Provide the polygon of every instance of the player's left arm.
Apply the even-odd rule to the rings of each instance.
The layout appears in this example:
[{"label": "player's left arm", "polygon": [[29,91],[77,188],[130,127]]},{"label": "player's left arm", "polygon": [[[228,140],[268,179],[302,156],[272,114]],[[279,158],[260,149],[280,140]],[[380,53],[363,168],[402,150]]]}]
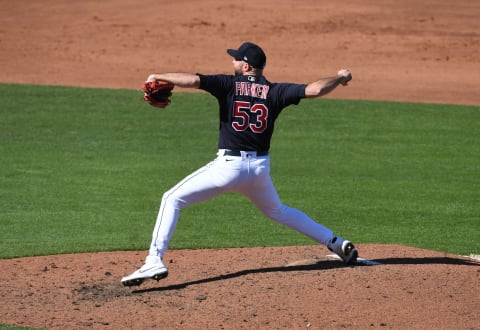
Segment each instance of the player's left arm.
[{"label": "player's left arm", "polygon": [[352,75],[350,71],[345,69],[340,69],[336,77],[330,77],[322,78],[314,82],[310,83],[306,86],[305,93],[305,97],[310,98],[319,97],[327,94],[334,90],[334,89],[340,85],[347,85],[350,80],[352,79]]}]

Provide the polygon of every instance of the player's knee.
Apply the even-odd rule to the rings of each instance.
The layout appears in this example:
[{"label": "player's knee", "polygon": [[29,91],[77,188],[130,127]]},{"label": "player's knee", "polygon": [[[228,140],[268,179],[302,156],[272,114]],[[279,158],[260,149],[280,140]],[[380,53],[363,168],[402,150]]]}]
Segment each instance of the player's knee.
[{"label": "player's knee", "polygon": [[174,208],[179,209],[183,208],[185,206],[185,202],[180,198],[172,191],[171,190],[169,191],[165,192],[162,198],[162,203],[169,205]]},{"label": "player's knee", "polygon": [[284,221],[287,207],[284,205],[283,205],[274,208],[264,209],[261,211],[268,217],[273,220],[277,222],[282,222]]}]

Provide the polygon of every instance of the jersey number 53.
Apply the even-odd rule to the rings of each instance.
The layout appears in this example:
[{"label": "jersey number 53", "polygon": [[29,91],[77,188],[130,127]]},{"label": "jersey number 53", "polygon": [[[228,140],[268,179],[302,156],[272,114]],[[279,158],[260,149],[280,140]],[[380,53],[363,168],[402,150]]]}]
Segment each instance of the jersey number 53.
[{"label": "jersey number 53", "polygon": [[234,117],[232,120],[232,127],[237,131],[246,131],[249,127],[251,131],[255,133],[261,133],[265,131],[267,127],[268,109],[266,105],[259,103],[255,103],[252,106],[250,102],[242,101],[236,101],[234,105]]}]

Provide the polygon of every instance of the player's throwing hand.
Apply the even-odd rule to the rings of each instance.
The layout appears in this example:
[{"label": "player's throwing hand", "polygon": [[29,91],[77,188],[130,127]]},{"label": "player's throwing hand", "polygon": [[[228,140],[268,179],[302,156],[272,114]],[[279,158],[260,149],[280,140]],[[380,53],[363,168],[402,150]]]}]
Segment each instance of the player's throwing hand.
[{"label": "player's throwing hand", "polygon": [[342,79],[340,83],[345,86],[348,84],[348,83],[352,78],[351,72],[349,70],[345,69],[342,69],[338,71],[338,76]]}]

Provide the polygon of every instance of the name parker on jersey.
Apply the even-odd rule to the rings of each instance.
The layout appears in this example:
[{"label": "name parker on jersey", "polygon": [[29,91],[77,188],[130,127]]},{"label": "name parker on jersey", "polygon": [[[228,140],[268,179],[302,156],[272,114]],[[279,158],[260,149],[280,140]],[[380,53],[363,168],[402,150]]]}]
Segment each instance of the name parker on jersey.
[{"label": "name parker on jersey", "polygon": [[249,96],[263,99],[267,99],[267,95],[269,90],[269,86],[265,85],[247,82],[236,82],[236,86],[235,91],[236,95],[245,96]]}]

